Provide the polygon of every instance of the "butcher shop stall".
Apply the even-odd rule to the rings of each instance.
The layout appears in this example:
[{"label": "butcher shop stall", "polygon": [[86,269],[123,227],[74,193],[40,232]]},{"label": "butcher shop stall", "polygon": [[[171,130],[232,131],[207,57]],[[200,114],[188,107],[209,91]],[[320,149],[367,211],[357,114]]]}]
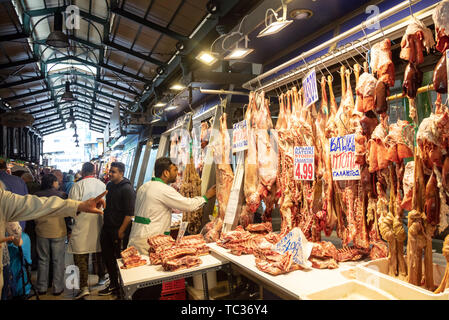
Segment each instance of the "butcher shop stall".
[{"label": "butcher shop stall", "polygon": [[422,0],[416,1],[254,1],[250,9],[230,30],[223,30],[195,57],[201,67],[174,80],[183,85],[177,92],[154,101],[151,126],[164,128],[159,134],[151,135],[159,157],[169,157],[178,168],[178,178],[172,186],[185,197],[201,196],[215,184],[217,196],[196,212],[173,211],[172,233],[148,237],[149,255],[139,255],[135,248],[128,248],[119,260],[123,298],[130,299],[141,288],[162,284],[162,299],[214,300],[231,299],[265,300],[272,299],[336,300],[343,299],[404,300],[449,300],[449,153],[449,134],[448,85],[449,1]]}]

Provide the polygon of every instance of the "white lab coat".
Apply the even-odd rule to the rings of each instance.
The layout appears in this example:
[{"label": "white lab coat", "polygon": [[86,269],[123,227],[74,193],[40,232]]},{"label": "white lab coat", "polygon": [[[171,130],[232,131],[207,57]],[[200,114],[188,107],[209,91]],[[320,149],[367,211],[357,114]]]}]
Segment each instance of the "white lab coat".
[{"label": "white lab coat", "polygon": [[[95,215],[88,213],[82,212],[74,218],[74,223],[67,251],[73,254],[84,254],[101,252],[100,235],[103,224],[103,215]],[[75,183],[72,187],[69,194],[69,199],[83,201],[97,196],[106,190],[105,184],[96,178],[86,178]]]},{"label": "white lab coat", "polygon": [[[163,234],[170,231],[172,212],[175,209],[186,212],[195,211],[203,206],[206,202],[204,198],[200,196],[192,198],[186,198],[179,193],[172,187],[160,181],[149,181],[141,186],[137,191],[135,209],[134,214],[141,217],[148,218],[152,221],[148,224],[144,224],[133,222],[130,235],[128,247],[133,245],[139,247],[138,243],[144,244],[147,238],[154,235]],[[148,254],[144,249],[138,250],[142,253]]]}]

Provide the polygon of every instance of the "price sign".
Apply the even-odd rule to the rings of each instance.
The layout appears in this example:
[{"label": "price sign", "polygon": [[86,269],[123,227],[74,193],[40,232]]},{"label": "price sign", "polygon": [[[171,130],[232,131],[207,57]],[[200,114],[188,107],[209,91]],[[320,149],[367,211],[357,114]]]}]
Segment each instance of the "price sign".
[{"label": "price sign", "polygon": [[233,153],[243,151],[248,149],[248,130],[246,120],[237,123],[233,125],[233,136],[232,140],[233,144]]},{"label": "price sign", "polygon": [[177,237],[176,242],[177,243],[179,243],[183,237],[184,235],[189,222],[185,221],[181,222]]},{"label": "price sign", "polygon": [[291,252],[293,256],[293,261],[298,264],[304,267],[309,268],[311,267],[311,263],[308,259],[311,253],[314,244],[308,242],[305,236],[301,230],[297,227],[291,231],[277,243],[276,243],[272,249],[282,254],[289,252]]},{"label": "price sign", "polygon": [[334,181],[341,180],[360,180],[360,169],[359,165],[355,163],[355,134],[345,136],[330,138],[330,151],[332,171],[332,177]]},{"label": "price sign", "polygon": [[294,153],[295,156],[294,161],[294,180],[314,180],[314,146],[309,147],[309,146],[304,147],[298,146],[294,146]]},{"label": "price sign", "polygon": [[312,69],[303,80],[302,82],[304,90],[304,101],[305,107],[307,107],[314,103],[318,101],[318,92],[317,87],[316,74],[315,69]]}]

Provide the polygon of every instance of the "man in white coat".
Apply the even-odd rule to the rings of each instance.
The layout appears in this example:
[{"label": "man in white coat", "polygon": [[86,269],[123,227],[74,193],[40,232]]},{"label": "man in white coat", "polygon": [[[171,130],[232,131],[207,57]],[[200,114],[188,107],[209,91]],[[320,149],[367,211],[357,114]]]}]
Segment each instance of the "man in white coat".
[{"label": "man in white coat", "polygon": [[[37,219],[46,216],[52,216],[75,217],[80,212],[87,212],[103,214],[101,207],[105,207],[104,197],[106,192],[83,202],[71,200],[63,200],[58,197],[39,197],[31,195],[23,196],[17,195],[4,190],[4,185],[0,182],[0,248],[8,241],[12,241],[14,237],[4,238],[6,223],[16,221],[25,221]],[[0,253],[0,298],[3,285],[3,269],[2,256]]]},{"label": "man in white coat", "polygon": [[[74,223],[68,247],[68,253],[72,253],[74,257],[74,261],[79,270],[79,274],[80,284],[79,282],[80,291],[74,299],[80,299],[90,294],[88,286],[88,268],[89,254],[95,254],[101,251],[100,238],[100,234],[103,224],[103,216],[93,215],[82,212],[74,219]],[[81,201],[88,199],[105,191],[107,186],[94,176],[95,168],[92,163],[87,162],[83,164],[81,173],[82,179],[74,184],[69,193],[69,199]]]},{"label": "man in white coat", "polygon": [[131,230],[128,247],[133,246],[138,250],[140,254],[148,255],[149,246],[147,242],[147,238],[154,235],[163,234],[170,234],[170,228],[173,208],[185,212],[195,211],[202,207],[209,200],[215,196],[216,190],[215,186],[209,189],[204,196],[200,196],[192,198],[186,198],[169,185],[176,181],[178,170],[175,164],[173,164],[169,158],[164,157],[156,160],[154,171],[155,177],[141,186],[137,192],[135,207],[135,215]]}]

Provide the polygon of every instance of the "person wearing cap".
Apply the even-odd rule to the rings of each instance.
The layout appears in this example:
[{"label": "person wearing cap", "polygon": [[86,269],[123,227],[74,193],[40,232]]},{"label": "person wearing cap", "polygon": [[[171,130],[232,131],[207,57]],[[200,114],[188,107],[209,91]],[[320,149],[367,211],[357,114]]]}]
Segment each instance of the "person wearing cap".
[{"label": "person wearing cap", "polygon": [[192,198],[188,198],[183,196],[169,184],[175,182],[178,174],[177,166],[167,157],[163,157],[156,160],[154,170],[155,177],[141,186],[138,190],[136,199],[135,214],[134,220],[132,224],[130,238],[128,247],[133,246],[142,254],[148,255],[149,246],[147,242],[148,237],[161,234],[170,234],[171,219],[173,209],[188,212],[196,211],[207,203],[211,198],[215,197],[216,191],[215,185],[207,191],[205,195]]},{"label": "person wearing cap", "polygon": [[[22,196],[6,191],[3,183],[0,183],[0,248],[2,250],[5,243],[13,240],[14,236],[5,237],[5,230],[7,222],[22,221],[37,219],[46,216],[70,216],[75,217],[80,212],[88,212],[98,214],[103,214],[101,208],[106,206],[105,202],[103,198],[107,192],[101,194],[94,198],[82,202],[73,200],[64,200],[54,196],[48,198],[44,197],[41,198],[33,195]],[[2,256],[0,253],[0,293],[3,286],[3,269]]]}]

